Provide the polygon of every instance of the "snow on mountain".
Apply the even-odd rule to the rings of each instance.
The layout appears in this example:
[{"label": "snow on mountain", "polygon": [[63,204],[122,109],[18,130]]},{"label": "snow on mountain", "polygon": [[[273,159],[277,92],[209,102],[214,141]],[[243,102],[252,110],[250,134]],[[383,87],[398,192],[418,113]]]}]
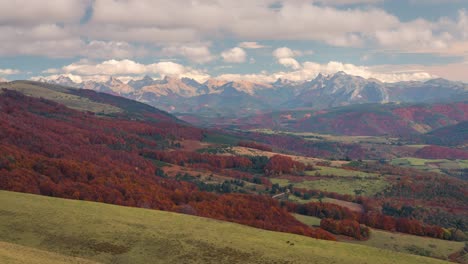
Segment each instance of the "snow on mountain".
[{"label": "snow on mountain", "polygon": [[157,106],[167,110],[196,109],[201,109],[200,105],[216,109],[237,103],[241,106],[241,101],[247,102],[249,108],[253,111],[270,107],[273,110],[279,108],[289,108],[308,107],[319,109],[353,104],[368,103],[407,102],[420,102],[467,97],[468,85],[443,79],[436,79],[423,82],[411,81],[413,82],[383,83],[375,79],[366,79],[362,77],[349,75],[341,71],[332,75],[319,74],[315,79],[300,83],[287,80],[279,79],[273,83],[265,83],[245,81],[230,81],[211,79],[201,83],[189,78],[177,78],[168,76],[161,80],[156,79],[146,76],[139,80],[131,80],[127,84],[115,77],[111,77],[106,81],[87,81],[80,83],[76,83],[67,76],[59,76],[55,79],[41,80],[46,82],[121,95]]}]

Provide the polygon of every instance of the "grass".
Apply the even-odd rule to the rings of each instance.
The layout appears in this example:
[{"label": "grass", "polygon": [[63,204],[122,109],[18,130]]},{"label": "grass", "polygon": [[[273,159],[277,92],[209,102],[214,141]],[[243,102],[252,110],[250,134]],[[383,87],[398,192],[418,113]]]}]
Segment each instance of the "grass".
[{"label": "grass", "polygon": [[237,145],[240,139],[236,137],[228,135],[219,134],[219,133],[214,132],[212,133],[207,133],[203,139],[203,142],[207,142],[216,144],[231,145]]},{"label": "grass", "polygon": [[122,109],[111,105],[95,102],[92,101],[87,98],[82,97],[67,93],[66,88],[57,86],[47,88],[37,85],[32,84],[27,82],[12,82],[1,86],[9,89],[18,91],[22,93],[33,97],[42,98],[54,101],[64,105],[70,108],[82,111],[90,111],[96,113],[104,114],[108,114],[122,112]]},{"label": "grass", "polygon": [[458,160],[436,159],[425,159],[409,157],[404,157],[406,158],[401,158],[393,159],[391,162],[392,165],[408,167],[425,171],[429,171],[441,173],[443,169],[452,170],[460,170],[468,168],[468,160]]},{"label": "grass", "polygon": [[322,175],[331,175],[345,177],[356,177],[354,176],[361,177],[375,177],[379,175],[376,173],[368,173],[360,171],[356,171],[343,169],[334,167],[317,166],[315,167],[319,170],[313,171],[305,171],[306,175],[311,175],[311,176],[315,175],[316,171]]},{"label": "grass", "polygon": [[464,242],[459,242],[436,239],[411,235],[384,231],[372,229],[370,238],[366,241],[354,241],[353,243],[380,248],[393,250],[399,252],[423,255],[444,259],[448,259],[449,255],[464,248]]},{"label": "grass", "polygon": [[[6,242],[64,255],[78,257],[106,263],[283,263],[420,263],[444,263],[439,260],[394,252],[366,246],[319,240],[297,235],[262,230],[231,223],[161,211],[117,206],[98,203],[53,198],[34,195],[0,191],[0,239]],[[0,259],[5,258],[5,254],[19,255],[23,252],[1,252]]]},{"label": "grass", "polygon": [[394,144],[399,140],[396,138],[381,136],[356,136],[336,135],[324,134],[308,132],[301,132],[279,131],[275,131],[268,129],[254,129],[251,131],[267,134],[276,134],[280,133],[298,136],[302,137],[307,140],[314,141],[321,141],[325,140],[326,141],[346,143],[360,143],[381,144]]},{"label": "grass", "polygon": [[[322,202],[326,203],[330,203],[342,206],[347,208],[353,211],[360,212],[362,212],[363,208],[362,205],[355,203],[332,198],[330,198],[326,197],[322,199]],[[313,202],[319,202],[319,198],[313,198],[306,200],[301,198],[294,195],[290,195],[289,198],[290,201],[303,204]]]},{"label": "grass", "polygon": [[297,214],[293,214],[294,217],[299,221],[307,225],[312,226],[320,226],[321,219],[317,217],[303,215]]},{"label": "grass", "polygon": [[[382,178],[374,179],[348,179],[344,177],[342,178],[319,179],[317,180],[306,180],[301,182],[295,183],[297,182],[292,183],[294,187],[307,189],[312,190],[318,190],[338,193],[343,194],[355,195],[354,190],[365,190],[364,195],[369,196],[373,195],[385,189],[389,183]],[[271,178],[273,179],[270,179],[272,183],[277,183],[281,186],[286,186],[291,183],[286,179]]]},{"label": "grass", "polygon": [[63,264],[67,263],[76,264],[91,264],[96,262],[90,260],[62,255],[50,252],[22,246],[10,243],[0,242],[0,263],[17,264],[31,263],[40,264]]}]

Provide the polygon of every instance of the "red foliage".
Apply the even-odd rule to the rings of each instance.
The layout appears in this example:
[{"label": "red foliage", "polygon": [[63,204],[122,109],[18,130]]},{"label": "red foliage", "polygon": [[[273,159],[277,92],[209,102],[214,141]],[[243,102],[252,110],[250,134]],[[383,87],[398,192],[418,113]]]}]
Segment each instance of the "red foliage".
[{"label": "red foliage", "polygon": [[305,167],[303,163],[295,161],[291,158],[286,156],[278,155],[273,155],[269,160],[265,167],[265,174],[268,175],[280,175],[286,173],[295,173],[304,171]]},{"label": "red foliage", "polygon": [[142,155],[146,157],[162,161],[173,164],[181,165],[199,163],[205,163],[215,168],[223,169],[228,168],[248,168],[252,166],[252,162],[248,158],[240,156],[236,156],[218,155],[202,153],[182,151],[150,151],[146,150],[141,152]]},{"label": "red foliage", "polygon": [[[285,203],[285,206],[288,211],[300,214],[331,219],[324,223],[328,228],[321,227],[335,234],[343,234],[360,239],[367,238],[360,231],[358,232],[355,223],[360,224],[364,224],[369,227],[391,231],[396,231],[415,235],[432,237],[437,238],[443,238],[443,229],[440,227],[432,225],[426,225],[420,221],[414,219],[400,218],[385,215],[375,212],[360,213],[352,211],[350,209],[335,204],[312,202],[311,203],[303,204]],[[338,226],[341,224],[344,226],[353,226],[354,233],[345,228],[341,230]],[[334,220],[349,220],[345,222],[330,222]],[[359,238],[358,234],[362,234]]]},{"label": "red foliage", "polygon": [[[265,196],[234,194],[219,195],[200,191],[192,184],[155,176],[156,168],[152,161],[142,156],[143,148],[158,147],[162,139],[201,138],[203,133],[200,129],[177,123],[166,121],[151,123],[114,118],[97,117],[93,114],[76,111],[50,101],[27,97],[17,92],[5,90],[0,96],[0,189],[122,205],[182,212],[245,224],[256,227],[334,240],[333,236],[326,231],[313,229],[301,223],[280,207],[277,201]],[[215,155],[196,155],[190,152],[190,157],[220,168],[249,166],[250,160],[239,157],[222,158]],[[186,160],[185,154],[174,150],[174,153],[168,152],[167,156],[179,161]]]},{"label": "red foliage", "polygon": [[427,146],[420,149],[415,153],[416,157],[422,158],[425,159],[468,159],[468,151],[463,151],[465,150],[451,148],[447,147],[435,146],[431,145],[433,146]]},{"label": "red foliage", "polygon": [[358,223],[357,221],[348,219],[342,220],[335,220],[328,218],[323,218],[320,223],[320,227],[334,234],[339,234],[349,236],[355,238],[359,240],[364,240],[368,238],[370,232],[369,228]]},{"label": "red foliage", "polygon": [[250,148],[256,149],[264,151],[268,151],[271,152],[272,150],[272,148],[266,145],[250,141],[240,141],[238,144],[238,146]]}]

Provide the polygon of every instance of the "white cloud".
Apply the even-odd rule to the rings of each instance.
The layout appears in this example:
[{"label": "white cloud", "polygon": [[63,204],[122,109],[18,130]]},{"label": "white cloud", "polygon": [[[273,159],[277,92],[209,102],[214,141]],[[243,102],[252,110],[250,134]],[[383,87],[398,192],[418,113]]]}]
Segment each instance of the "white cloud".
[{"label": "white cloud", "polygon": [[[253,3],[247,0],[233,1],[224,0],[214,1],[196,1],[188,2],[184,0],[162,1],[145,0],[133,1],[96,0],[93,7],[94,13],[88,29],[92,35],[107,39],[126,41],[130,38],[139,41],[155,42],[168,41],[191,41],[203,38],[218,38],[228,36],[255,40],[284,39],[317,40],[342,46],[361,44],[359,38],[378,29],[386,29],[399,23],[397,18],[380,9],[361,9],[357,8],[344,10],[323,6],[313,5],[308,1],[284,1],[280,8],[272,9],[271,5],[279,2],[275,0],[263,0]],[[352,2],[370,2],[366,1],[335,0],[326,2],[334,4],[344,4]],[[172,16],[171,10],[178,10],[178,16]]]},{"label": "white cloud", "polygon": [[240,42],[238,46],[242,48],[249,49],[257,49],[266,48],[266,46],[262,45],[257,42]]},{"label": "white cloud", "polygon": [[291,68],[296,70],[301,68],[301,65],[293,58],[280,58],[277,62],[286,67],[291,67]]},{"label": "white cloud", "polygon": [[109,60],[98,63],[86,60],[82,60],[65,66],[59,69],[48,69],[43,73],[52,73],[56,75],[65,74],[69,74],[73,76],[78,76],[83,79],[94,79],[98,77],[106,76],[107,79],[110,76],[122,76],[137,75],[139,76],[147,74],[155,74],[161,76],[189,77],[198,80],[205,80],[209,78],[209,75],[203,71],[194,69],[172,62],[167,61],[148,64],[139,63],[131,60],[126,59],[124,60]]},{"label": "white cloud", "polygon": [[0,24],[6,23],[9,24],[29,24],[52,23],[63,22],[61,23],[72,22],[78,22],[85,13],[86,7],[92,2],[88,0],[48,0],[46,3],[42,1],[18,0],[12,1],[0,1]]},{"label": "white cloud", "polygon": [[85,80],[80,76],[67,73],[68,74],[56,74],[44,76],[34,76],[30,78],[30,80],[37,81],[41,81],[45,80],[48,81],[52,81],[57,79],[62,76],[70,78],[73,82],[77,83],[81,83]]},{"label": "white cloud", "polygon": [[[116,54],[115,58],[127,58],[147,55],[145,49],[135,43],[167,47],[165,52],[174,56],[183,56],[196,63],[204,63],[213,60],[208,47],[201,45],[190,45],[186,43],[200,43],[228,38],[253,40],[239,43],[239,48],[251,49],[265,47],[256,41],[269,40],[305,40],[320,41],[332,46],[381,48],[393,51],[416,52],[421,49],[438,53],[451,50],[451,43],[461,42],[467,38],[468,32],[466,11],[461,10],[458,19],[441,18],[440,21],[432,22],[421,19],[403,22],[397,17],[380,8],[369,6],[354,6],[346,9],[333,6],[338,5],[379,3],[383,0],[261,0],[253,2],[249,0],[232,1],[228,0],[202,0],[198,1],[174,0],[170,1],[156,0],[123,1],[113,0],[72,0],[68,1],[52,0],[46,5],[39,1],[0,1],[0,40],[0,55],[41,55],[53,57],[71,57],[83,49],[88,50],[78,55],[93,58],[113,58],[109,54]],[[83,25],[78,22],[91,4],[93,12],[89,22]],[[87,49],[88,41],[82,41],[87,39],[99,49],[94,53],[92,48]],[[119,46],[115,43],[127,43],[129,47]],[[174,10],[178,12],[177,16],[172,15]]]},{"label": "white cloud", "polygon": [[67,27],[62,27],[55,24],[38,24],[40,25],[10,26],[0,26],[0,55],[6,56],[25,55],[44,56],[58,58],[74,57],[81,56],[91,58],[102,58],[106,59],[113,58],[119,59],[124,58],[140,57],[149,54],[148,50],[139,46],[130,44],[126,42],[110,41],[101,41],[93,40],[86,42],[79,37],[75,35],[74,29]]},{"label": "white cloud", "polygon": [[19,74],[20,72],[19,70],[15,69],[10,69],[6,68],[8,69],[0,69],[0,75],[8,75]]},{"label": "white cloud", "polygon": [[183,56],[193,62],[201,64],[209,62],[215,59],[215,58],[211,53],[209,49],[209,45],[203,44],[197,44],[193,45],[175,45],[164,47],[161,52],[162,55],[169,56]]},{"label": "white cloud", "polygon": [[243,80],[259,82],[273,82],[279,78],[294,81],[304,81],[314,79],[319,73],[326,74],[333,74],[342,71],[351,75],[361,76],[365,78],[374,78],[384,82],[394,82],[416,80],[425,80],[433,78],[435,76],[423,70],[414,68],[415,67],[407,68],[401,66],[399,71],[391,71],[395,68],[385,66],[375,67],[361,66],[339,62],[331,61],[325,64],[321,64],[309,61],[303,63],[302,67],[295,69],[292,71],[283,71],[272,73],[263,72],[258,74],[223,74],[216,77],[217,78],[225,80]]},{"label": "white cloud", "polygon": [[277,59],[286,58],[291,58],[296,56],[301,55],[301,52],[296,50],[291,50],[290,48],[284,47],[280,47],[282,48],[278,48],[273,51],[273,57],[274,55]]},{"label": "white cloud", "polygon": [[236,47],[225,51],[221,53],[221,56],[225,62],[232,63],[242,63],[246,61],[247,56],[246,52],[242,48]]},{"label": "white cloud", "polygon": [[374,4],[381,3],[385,0],[317,0],[314,2],[321,3],[327,5],[342,5],[361,4]]},{"label": "white cloud", "polygon": [[301,51],[293,50],[289,48],[285,47],[281,47],[274,50],[272,54],[276,58],[278,63],[286,67],[289,67],[295,70],[296,70],[302,67],[301,66],[293,57],[301,55],[302,53]]},{"label": "white cloud", "polygon": [[118,59],[140,57],[150,54],[149,50],[143,47],[135,45],[130,44],[126,42],[104,41],[98,41],[94,40],[87,43],[81,43],[82,47],[78,54],[85,57],[93,59],[112,59],[110,58]]}]

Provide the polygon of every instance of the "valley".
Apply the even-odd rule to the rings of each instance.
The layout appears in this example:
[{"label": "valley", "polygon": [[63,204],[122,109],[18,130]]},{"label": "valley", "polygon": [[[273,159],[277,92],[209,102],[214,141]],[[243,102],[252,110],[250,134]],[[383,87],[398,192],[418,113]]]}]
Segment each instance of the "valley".
[{"label": "valley", "polygon": [[[27,81],[1,84],[0,103],[0,119],[3,125],[0,135],[0,187],[3,191],[0,206],[7,208],[5,224],[23,226],[10,232],[4,228],[0,236],[6,247],[19,251],[24,245],[30,253],[52,258],[77,258],[69,261],[92,261],[105,262],[138,260],[155,257],[147,252],[173,252],[176,259],[192,253],[199,262],[210,262],[209,253],[199,248],[208,246],[226,258],[220,262],[230,262],[243,259],[271,262],[270,258],[287,262],[340,261],[351,251],[371,252],[383,264],[404,253],[402,263],[427,263],[436,259],[463,263],[466,259],[467,220],[466,145],[463,132],[456,138],[440,124],[422,132],[415,130],[406,134],[353,133],[341,132],[333,133],[307,132],[267,126],[259,127],[237,126],[198,127],[148,105],[118,96],[87,90]],[[158,241],[151,250],[136,239],[140,226],[150,224],[139,222],[124,234],[124,244],[115,244],[116,238],[104,234],[115,232],[103,227],[102,223],[113,223],[117,208],[102,220],[95,208],[61,214],[54,210],[65,210],[59,198],[78,200],[68,210],[91,206],[87,201],[98,202],[98,208],[114,204],[130,210],[126,217],[119,208],[120,221],[137,221],[132,210],[142,210],[142,214],[158,214],[156,221],[166,228],[145,226],[144,230],[161,230],[144,241]],[[47,220],[41,229],[59,228],[46,234],[40,232],[21,217],[43,219],[48,215],[86,217],[91,212],[96,221],[87,223],[103,234],[89,233],[86,238],[66,237],[67,245],[59,234],[65,230],[75,230],[71,219]],[[418,107],[412,113],[430,115],[444,108],[446,127],[466,123],[466,103]],[[168,220],[174,216],[212,222],[195,228],[211,233],[202,235],[208,240],[199,241],[192,237],[185,242],[182,224],[190,220]],[[389,110],[400,114],[408,106],[361,105],[322,111],[337,111],[336,116],[356,107],[361,111]],[[34,205],[37,211],[11,213],[8,198]],[[36,198],[12,192],[28,193],[52,197],[48,208]],[[248,238],[225,236],[226,241],[216,241],[220,233],[250,234]],[[261,244],[258,239],[269,241],[267,248],[248,244],[249,239]],[[363,263],[359,253],[346,262]],[[283,247],[288,247],[286,256],[273,253]],[[389,249],[392,253],[377,253],[375,248]],[[316,238],[340,242],[327,245]],[[320,247],[327,247],[332,251],[317,253]],[[224,231],[214,228],[215,223],[224,225]],[[122,229],[118,221],[108,227]],[[170,215],[165,225],[161,213]],[[4,253],[0,258],[20,258]],[[280,243],[270,241],[283,240],[288,236],[295,236]],[[289,250],[303,244],[298,252]],[[419,259],[414,254],[431,258]],[[237,227],[248,231],[234,231]],[[432,141],[436,132],[438,141]],[[175,259],[162,259],[164,263]],[[162,244],[173,245],[166,249]],[[187,225],[185,231],[194,227]]]}]

